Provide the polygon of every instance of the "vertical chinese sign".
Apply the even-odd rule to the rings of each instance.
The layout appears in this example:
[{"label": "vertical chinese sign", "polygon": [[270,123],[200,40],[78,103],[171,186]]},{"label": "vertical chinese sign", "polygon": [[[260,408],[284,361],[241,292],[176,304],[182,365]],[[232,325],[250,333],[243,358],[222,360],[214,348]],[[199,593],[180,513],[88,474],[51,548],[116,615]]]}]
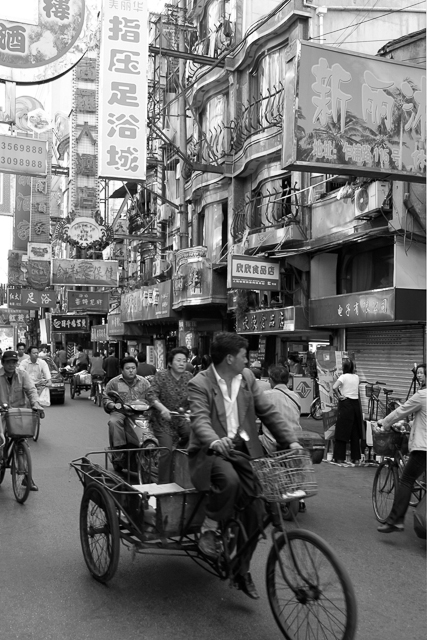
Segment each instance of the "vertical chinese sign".
[{"label": "vertical chinese sign", "polygon": [[104,0],[101,37],[100,82],[103,89],[99,99],[100,123],[99,150],[99,175],[104,178],[128,180],[144,180],[146,168],[146,112],[147,90],[148,34],[148,22],[147,1],[118,3],[113,0]]},{"label": "vertical chinese sign", "polygon": [[98,116],[97,112],[98,90],[98,55],[96,51],[89,51],[76,66],[73,71],[73,111],[71,127],[71,195],[71,207],[76,217],[94,218],[95,213],[99,208],[99,197],[97,171],[97,159],[96,152],[98,140]]},{"label": "vertical chinese sign", "polygon": [[31,191],[31,177],[24,175],[16,175],[16,182],[15,210],[14,223],[14,227],[13,248],[17,250],[26,251],[30,234]]}]

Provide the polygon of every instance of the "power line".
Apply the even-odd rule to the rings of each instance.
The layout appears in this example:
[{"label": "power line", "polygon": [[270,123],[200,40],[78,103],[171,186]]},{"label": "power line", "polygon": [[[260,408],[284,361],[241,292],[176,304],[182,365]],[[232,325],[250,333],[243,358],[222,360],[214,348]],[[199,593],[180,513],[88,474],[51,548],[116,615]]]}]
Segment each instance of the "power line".
[{"label": "power line", "polygon": [[[353,26],[360,26],[360,25],[395,13],[404,11],[415,6],[425,3],[425,0],[420,0],[422,1],[394,10],[390,10],[389,12],[364,20]],[[347,29],[349,26],[350,25],[325,33],[321,36],[317,36],[308,38],[308,40],[317,40],[323,38],[324,36],[339,32]]]}]

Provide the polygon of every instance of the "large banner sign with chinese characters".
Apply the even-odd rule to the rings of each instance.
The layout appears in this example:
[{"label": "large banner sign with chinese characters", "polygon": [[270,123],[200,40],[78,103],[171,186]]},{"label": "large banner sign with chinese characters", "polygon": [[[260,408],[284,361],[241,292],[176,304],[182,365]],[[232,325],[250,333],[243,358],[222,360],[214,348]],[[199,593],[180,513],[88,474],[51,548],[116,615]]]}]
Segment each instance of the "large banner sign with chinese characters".
[{"label": "large banner sign with chinese characters", "polygon": [[117,287],[118,281],[118,261],[86,260],[64,259],[52,259],[52,284],[57,285],[88,286],[102,286]]},{"label": "large banner sign with chinese characters", "polygon": [[310,327],[340,326],[353,324],[387,322],[395,320],[395,289],[383,289],[351,294],[346,294],[314,300],[310,300],[309,307]]},{"label": "large banner sign with chinese characters", "polygon": [[423,182],[426,178],[426,72],[422,65],[413,65],[312,44],[299,42],[296,46],[294,58],[287,64],[285,89],[282,166],[287,169],[372,177],[388,177],[415,182]]},{"label": "large banner sign with chinese characters", "polygon": [[121,180],[144,180],[146,163],[146,130],[145,119],[147,95],[148,25],[147,0],[141,0],[137,2],[116,2],[112,0],[103,0],[100,65],[100,85],[102,89],[99,96],[99,177]]},{"label": "large banner sign with chinese characters", "polygon": [[64,73],[73,67],[93,42],[97,27],[97,12],[99,8],[99,0],[14,0],[10,2],[2,0],[0,14],[0,78],[13,82],[35,84],[52,79]]},{"label": "large banner sign with chinese characters", "polygon": [[72,316],[68,315],[62,315],[52,314],[51,319],[53,332],[70,333],[80,333],[89,332],[89,320],[87,316],[76,315]]},{"label": "large banner sign with chinese characters", "polygon": [[161,282],[154,286],[143,287],[134,291],[122,295],[121,300],[121,322],[134,322],[178,317],[175,311],[172,310],[172,290],[171,281]]},{"label": "large banner sign with chinese characters", "polygon": [[279,263],[259,257],[253,257],[238,255],[231,256],[231,288],[242,289],[269,290],[280,290],[279,278],[280,274],[279,270],[280,266]]},{"label": "large banner sign with chinese characters", "polygon": [[56,304],[56,295],[54,291],[41,291],[33,289],[20,289],[8,288],[8,305],[9,309],[37,309],[45,307],[55,308]]},{"label": "large banner sign with chinese characters", "polygon": [[109,311],[109,300],[110,296],[109,292],[92,292],[68,290],[68,311],[85,310],[89,312],[96,312],[101,313]]}]

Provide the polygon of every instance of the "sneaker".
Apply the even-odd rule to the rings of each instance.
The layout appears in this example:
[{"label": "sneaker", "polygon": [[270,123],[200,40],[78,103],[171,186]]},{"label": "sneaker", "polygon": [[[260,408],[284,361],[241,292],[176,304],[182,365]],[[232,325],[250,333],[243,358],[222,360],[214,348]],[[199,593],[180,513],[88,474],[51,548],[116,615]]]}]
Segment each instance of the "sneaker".
[{"label": "sneaker", "polygon": [[198,542],[198,547],[202,554],[208,557],[213,558],[217,558],[219,555],[217,544],[217,536],[215,531],[211,530],[207,530],[201,534],[200,538]]},{"label": "sneaker", "polygon": [[302,490],[295,490],[293,491],[286,491],[288,492],[282,494],[282,499],[286,500],[290,500],[301,499],[306,497],[306,492]]}]

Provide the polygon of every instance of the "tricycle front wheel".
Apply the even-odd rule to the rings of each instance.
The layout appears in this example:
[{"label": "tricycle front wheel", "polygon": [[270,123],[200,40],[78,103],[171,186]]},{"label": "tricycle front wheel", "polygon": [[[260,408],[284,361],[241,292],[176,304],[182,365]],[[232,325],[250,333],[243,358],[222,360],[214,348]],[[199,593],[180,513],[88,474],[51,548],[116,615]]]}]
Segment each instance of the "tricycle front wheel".
[{"label": "tricycle front wheel", "polygon": [[120,535],[118,519],[113,501],[105,489],[93,482],[85,487],[80,510],[80,537],[84,558],[91,575],[100,582],[107,583],[114,575],[118,566],[120,551]]},{"label": "tricycle front wheel", "polygon": [[318,535],[299,529],[287,532],[287,542],[284,535],[279,537],[269,553],[266,572],[267,594],[274,617],[285,638],[289,640],[301,640],[313,637],[331,640],[351,640],[355,637],[357,621],[357,606],[354,590],[350,579],[345,569],[331,548]]}]

